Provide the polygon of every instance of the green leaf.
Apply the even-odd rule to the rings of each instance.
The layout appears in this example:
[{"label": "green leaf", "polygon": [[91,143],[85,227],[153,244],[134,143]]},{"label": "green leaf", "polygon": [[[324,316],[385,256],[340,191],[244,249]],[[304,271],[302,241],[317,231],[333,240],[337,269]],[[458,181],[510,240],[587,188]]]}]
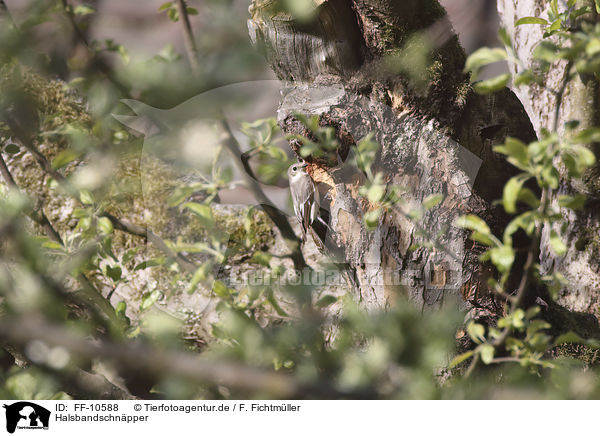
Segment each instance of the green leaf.
[{"label": "green leaf", "polygon": [[[561,28],[562,24],[562,20],[561,19],[557,19],[548,27],[546,29],[544,33],[543,37],[546,38],[553,35],[558,32]],[[563,49],[563,55],[565,55],[567,51]]]},{"label": "green leaf", "polygon": [[128,304],[124,301],[120,301],[115,307],[115,313],[119,316],[125,316],[127,305]]},{"label": "green leaf", "polygon": [[478,242],[491,247],[492,246],[496,245],[493,239],[488,235],[477,232],[473,232],[471,236],[471,239],[476,242]]},{"label": "green leaf", "polygon": [[212,291],[218,296],[222,298],[228,298],[231,296],[231,292],[229,288],[221,281],[217,280],[214,281]]},{"label": "green leaf", "polygon": [[587,168],[592,166],[596,163],[596,159],[594,153],[586,147],[582,146],[576,146],[572,148],[576,154],[578,159],[583,167]]},{"label": "green leaf", "polygon": [[115,282],[119,281],[121,279],[122,275],[122,271],[120,267],[118,266],[112,267],[108,265],[106,265],[105,270],[105,274]]},{"label": "green leaf", "polygon": [[215,220],[212,209],[209,205],[192,202],[189,202],[182,205],[196,214],[202,224],[209,229],[215,228]]},{"label": "green leaf", "polygon": [[366,212],[364,215],[364,221],[366,225],[367,229],[372,230],[376,229],[378,225],[379,219],[382,214],[382,210],[383,209],[379,208]]},{"label": "green leaf", "polygon": [[556,231],[552,230],[551,235],[549,241],[552,248],[557,255],[560,256],[564,255],[567,251],[568,248],[557,233]]},{"label": "green leaf", "polygon": [[83,208],[77,208],[73,210],[72,216],[79,219],[90,216],[92,212],[91,209]]},{"label": "green leaf", "polygon": [[316,307],[320,308],[324,308],[329,306],[332,304],[336,303],[338,300],[338,298],[334,296],[330,295],[326,295],[318,300],[316,303]]},{"label": "green leaf", "polygon": [[526,24],[536,24],[549,25],[549,22],[545,19],[538,17],[533,17],[529,16],[531,17],[524,17],[519,19],[515,24],[515,26],[518,26]]},{"label": "green leaf", "polygon": [[457,227],[468,229],[473,231],[471,238],[474,241],[479,242],[485,245],[492,246],[496,245],[492,236],[491,231],[487,224],[480,218],[474,215],[469,215],[465,216],[461,216],[454,222]]},{"label": "green leaf", "polygon": [[520,192],[517,200],[526,204],[533,209],[537,209],[540,204],[540,200],[530,189],[523,187]]},{"label": "green leaf", "polygon": [[474,88],[477,93],[482,94],[488,94],[496,92],[505,88],[508,84],[511,78],[511,73],[506,73],[491,79],[482,81],[474,84]]},{"label": "green leaf", "polygon": [[467,332],[470,337],[475,343],[480,344],[485,340],[485,327],[482,325],[471,321],[467,326]]},{"label": "green leaf", "polygon": [[595,55],[600,52],[600,39],[596,38],[594,38],[590,40],[586,46],[586,54],[591,57]]},{"label": "green leaf", "polygon": [[141,247],[136,247],[126,251],[122,258],[122,263],[125,264],[132,260],[135,255],[136,255],[140,248]]},{"label": "green leaf", "polygon": [[553,326],[552,325],[545,321],[540,319],[538,319],[530,321],[527,327],[527,336],[531,336],[535,334],[540,331],[549,329]]},{"label": "green leaf", "polygon": [[463,362],[464,361],[472,357],[475,351],[471,350],[457,356],[453,359],[449,365],[450,370],[451,369],[457,366]]},{"label": "green leaf", "polygon": [[529,157],[527,145],[518,139],[511,137],[507,137],[504,145],[494,147],[493,150],[508,156],[508,161],[516,167],[525,171],[529,168]]},{"label": "green leaf", "polygon": [[100,217],[97,222],[97,226],[100,231],[106,235],[110,235],[113,232],[114,228],[112,223],[109,218],[105,217]]},{"label": "green leaf", "polygon": [[487,365],[488,364],[490,364],[493,360],[495,351],[494,347],[490,344],[485,344],[480,346],[479,352],[481,357],[482,362]]},{"label": "green leaf", "polygon": [[555,16],[557,16],[559,15],[558,6],[558,0],[551,0],[550,6],[551,10]]},{"label": "green leaf", "polygon": [[74,8],[73,12],[76,16],[77,15],[83,16],[95,13],[96,11],[94,8],[87,5],[79,5]]},{"label": "green leaf", "polygon": [[493,248],[489,250],[489,254],[492,262],[501,273],[505,273],[509,271],[514,261],[515,255],[514,250],[510,246],[504,245],[499,247]]},{"label": "green leaf", "polygon": [[507,213],[512,214],[516,213],[516,204],[520,194],[523,184],[531,177],[528,175],[523,175],[523,174],[511,178],[505,185],[503,191],[503,205]]},{"label": "green leaf", "polygon": [[524,70],[515,77],[514,81],[514,85],[517,86],[529,85],[535,80],[535,76],[533,74],[531,70]]},{"label": "green leaf", "polygon": [[79,228],[84,231],[88,230],[90,227],[92,222],[91,217],[87,216],[80,219],[78,225]]},{"label": "green leaf", "polygon": [[477,77],[480,71],[484,66],[507,59],[507,54],[505,49],[499,48],[489,48],[485,47],[477,50],[468,57],[465,66],[465,71],[472,71],[474,80]]},{"label": "green leaf", "polygon": [[521,309],[516,309],[513,314],[512,312],[511,319],[511,325],[518,329],[522,329],[524,326],[524,320],[526,315],[525,311]]},{"label": "green leaf", "polygon": [[549,41],[543,41],[534,49],[534,58],[541,61],[548,63],[552,63],[560,59],[560,52],[558,47],[553,43]]},{"label": "green leaf", "polygon": [[143,311],[148,309],[154,305],[160,298],[162,294],[159,290],[155,290],[151,292],[147,292],[143,295],[140,307],[140,310]]},{"label": "green leaf", "polygon": [[424,199],[422,204],[425,209],[429,210],[438,205],[444,198],[445,197],[441,194],[433,194],[428,196]]},{"label": "green leaf", "polygon": [[121,57],[125,65],[129,64],[130,58],[129,54],[127,50],[124,45],[119,45],[117,51]]},{"label": "green leaf", "polygon": [[528,320],[530,320],[537,316],[541,311],[541,308],[538,306],[532,306],[526,311],[525,318]]},{"label": "green leaf", "polygon": [[179,14],[177,9],[175,8],[169,8],[167,12],[167,15],[170,20],[174,22],[177,22],[179,19]]},{"label": "green leaf", "polygon": [[271,254],[260,251],[255,251],[257,252],[254,252],[250,260],[251,263],[255,263],[263,266],[268,267],[270,266],[270,262],[272,258]]},{"label": "green leaf", "polygon": [[599,13],[600,15],[600,0],[595,0],[595,5],[597,13]]},{"label": "green leaf", "polygon": [[58,250],[62,251],[64,250],[64,246],[58,242],[54,241],[47,241],[42,244],[42,247],[54,250]]},{"label": "green leaf", "polygon": [[385,194],[385,188],[383,185],[377,184],[373,184],[369,189],[367,195],[368,200],[372,203],[377,203],[381,202]]},{"label": "green leaf", "polygon": [[140,263],[134,267],[134,271],[136,271],[156,266],[159,266],[164,264],[166,260],[163,256],[160,258],[153,259],[146,261],[144,261]]},{"label": "green leaf", "polygon": [[173,2],[169,1],[170,2],[163,3],[158,9],[159,12],[163,11],[172,7],[173,6]]},{"label": "green leaf", "polygon": [[505,46],[512,48],[512,41],[510,36],[508,32],[505,28],[501,27],[499,30],[498,34],[499,38]]},{"label": "green leaf", "polygon": [[187,7],[186,10],[189,15],[198,15],[198,10],[195,8],[191,7]]},{"label": "green leaf", "polygon": [[485,235],[491,235],[491,231],[489,227],[485,221],[475,215],[466,215],[458,218],[455,222],[456,226],[467,229],[475,231]]},{"label": "green leaf", "polygon": [[577,133],[572,139],[573,143],[583,144],[587,144],[595,142],[600,142],[600,128],[597,127],[585,129]]},{"label": "green leaf", "polygon": [[557,189],[559,184],[559,180],[560,176],[557,169],[552,166],[547,166],[542,170],[541,174],[541,178],[545,187],[549,187],[552,189]]},{"label": "green leaf", "polygon": [[86,190],[81,190],[80,195],[80,199],[83,204],[88,205],[93,205],[95,201],[93,195],[90,191]]},{"label": "green leaf", "polygon": [[560,206],[575,210],[582,210],[584,206],[587,199],[584,195],[578,194],[574,197],[563,195],[559,196],[558,202]]},{"label": "green leaf", "polygon": [[188,294],[194,293],[197,287],[200,282],[204,282],[208,277],[213,265],[211,261],[208,261],[203,264],[195,271],[189,284],[187,290]]},{"label": "green leaf", "polygon": [[65,149],[58,153],[58,154],[52,161],[51,165],[53,169],[57,169],[62,168],[71,162],[79,157],[79,154],[74,152],[74,151],[69,149]]}]

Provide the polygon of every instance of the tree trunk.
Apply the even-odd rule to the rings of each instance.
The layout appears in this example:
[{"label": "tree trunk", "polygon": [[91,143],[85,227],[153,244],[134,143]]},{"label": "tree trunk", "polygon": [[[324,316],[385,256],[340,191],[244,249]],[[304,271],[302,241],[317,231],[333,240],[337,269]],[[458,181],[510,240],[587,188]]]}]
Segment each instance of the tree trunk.
[{"label": "tree trunk", "polygon": [[[556,270],[564,275],[568,284],[561,292],[559,302],[572,310],[595,313],[600,302],[600,173],[598,165],[588,171],[581,180],[569,180],[565,175],[554,197],[554,204],[559,195],[579,193],[585,194],[588,198],[584,209],[576,212],[563,208],[561,211],[570,224],[563,237],[569,248],[565,256],[556,256],[550,248],[548,242],[549,228],[545,228],[541,254],[542,267],[545,271]],[[550,71],[544,88],[535,85],[519,87],[514,90],[526,109],[538,135],[543,128],[554,129],[555,120],[559,134],[564,131],[564,123],[571,120],[579,120],[581,128],[596,126],[600,126],[598,82],[593,78],[577,76],[569,82],[565,90],[559,112],[555,112],[558,105],[557,97],[551,93],[560,89],[565,78],[567,62],[554,67]],[[515,22],[520,18],[526,16],[540,16],[548,19],[549,2],[537,0],[498,0],[498,8],[503,26],[512,34],[514,44],[520,59],[524,61],[526,67],[533,66],[532,52],[543,36],[542,25],[526,25],[515,27]],[[515,72],[520,71],[522,67],[512,63],[509,67]],[[599,159],[600,153],[596,144],[595,154]],[[595,10],[594,2],[587,3]]]},{"label": "tree trunk", "polygon": [[[500,197],[504,183],[515,171],[491,148],[509,135],[528,141],[535,139],[535,133],[521,104],[512,92],[507,90],[488,97],[475,95],[463,70],[465,57],[443,9],[435,0],[408,0],[401,2],[390,0],[317,0],[311,15],[302,19],[293,17],[276,1],[254,1],[249,22],[251,38],[262,48],[274,70],[283,83],[278,120],[287,133],[310,134],[293,114],[318,115],[321,126],[334,126],[339,143],[337,163],[308,158],[312,177],[326,187],[329,200],[331,237],[356,275],[355,291],[366,307],[380,308],[392,303],[399,293],[408,292],[409,298],[426,309],[457,298],[478,309],[477,316],[492,316],[499,308],[487,285],[491,270],[477,261],[483,247],[470,241],[467,233],[452,224],[456,216],[473,213],[483,217],[498,231],[508,219],[491,202]],[[392,208],[381,216],[374,230],[367,229],[361,217],[375,206],[359,195],[358,190],[365,176],[347,166],[355,144],[370,132],[381,146],[373,171],[383,173],[387,184],[404,188],[403,205]],[[407,217],[429,194],[443,194],[445,199],[415,222]],[[299,145],[292,141],[291,145],[297,152]]]}]

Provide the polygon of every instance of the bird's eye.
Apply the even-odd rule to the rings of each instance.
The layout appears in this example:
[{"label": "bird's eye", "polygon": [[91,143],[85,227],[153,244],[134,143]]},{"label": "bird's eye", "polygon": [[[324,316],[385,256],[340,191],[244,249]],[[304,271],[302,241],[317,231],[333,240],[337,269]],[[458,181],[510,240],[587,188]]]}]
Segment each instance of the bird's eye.
[{"label": "bird's eye", "polygon": [[292,170],[295,171],[297,170],[297,167],[293,167]]}]

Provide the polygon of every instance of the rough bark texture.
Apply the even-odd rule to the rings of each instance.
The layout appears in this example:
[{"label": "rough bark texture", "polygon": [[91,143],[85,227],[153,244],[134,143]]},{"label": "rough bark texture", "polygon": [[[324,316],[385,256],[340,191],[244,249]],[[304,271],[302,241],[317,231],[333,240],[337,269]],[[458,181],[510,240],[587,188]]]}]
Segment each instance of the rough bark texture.
[{"label": "rough bark texture", "polygon": [[[463,71],[465,56],[438,1],[346,0],[315,1],[314,15],[302,21],[291,16],[277,2],[256,0],[250,9],[249,26],[251,37],[264,51],[275,72],[284,83],[278,119],[286,132],[309,134],[293,115],[297,112],[319,116],[321,125],[335,127],[340,144],[336,166],[321,160],[310,160],[310,173],[326,188],[330,203],[332,238],[356,276],[356,290],[366,307],[384,307],[392,302],[398,293],[407,291],[411,299],[426,308],[440,305],[446,298],[459,297],[481,310],[480,317],[498,309],[487,285],[489,270],[476,260],[482,249],[468,240],[467,233],[451,224],[457,215],[472,213],[482,216],[499,230],[507,219],[490,203],[499,197],[504,183],[514,172],[491,148],[509,134],[530,142],[536,136],[522,105],[508,89],[492,97],[484,97],[474,94]],[[382,146],[374,170],[384,172],[387,183],[405,188],[404,205],[382,215],[374,232],[365,228],[361,216],[374,206],[357,194],[364,177],[345,164],[354,144],[370,132],[375,133],[375,138]],[[406,217],[427,195],[442,193],[446,199],[415,223]],[[421,71],[412,65],[415,53],[429,53],[429,61]],[[422,235],[423,229],[438,242],[432,247],[413,247],[430,239]]]},{"label": "rough bark texture", "polygon": [[[575,212],[563,209],[562,213],[570,224],[564,238],[569,248],[568,252],[563,256],[556,256],[549,247],[548,242],[549,229],[545,229],[541,256],[542,266],[547,271],[554,268],[565,276],[569,285],[562,291],[559,301],[570,309],[598,314],[598,306],[600,302],[600,200],[599,167],[591,169],[581,180],[569,180],[565,177],[555,195],[554,201],[560,195],[582,193],[589,197],[584,210]],[[536,25],[514,27],[515,22],[521,17],[532,16],[548,17],[549,2],[538,0],[499,0],[498,7],[503,26],[512,34],[515,48],[527,67],[533,66],[532,52],[543,37],[542,26]],[[600,126],[600,111],[598,82],[594,79],[582,78],[578,76],[568,84],[563,96],[557,123],[558,130],[562,133],[564,123],[570,120],[579,120],[582,127]],[[524,86],[514,90],[523,104],[537,132],[544,128],[553,129],[557,100],[550,90],[559,90],[566,74],[566,62],[551,69],[544,88],[537,86]],[[516,72],[522,68],[512,63],[509,67]],[[597,146],[595,156],[600,157]],[[593,2],[589,3],[594,10]]]}]

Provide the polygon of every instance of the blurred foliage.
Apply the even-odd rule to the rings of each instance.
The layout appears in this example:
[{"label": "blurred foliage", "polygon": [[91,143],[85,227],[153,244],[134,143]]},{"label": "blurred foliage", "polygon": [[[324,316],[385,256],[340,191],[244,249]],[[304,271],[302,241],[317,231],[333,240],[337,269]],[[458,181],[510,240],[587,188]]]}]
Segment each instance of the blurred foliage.
[{"label": "blurred foliage", "polygon": [[[507,215],[516,215],[504,229],[501,239],[494,235],[485,221],[474,215],[462,216],[456,224],[472,231],[472,240],[488,248],[480,257],[481,261],[493,264],[498,273],[498,278],[489,278],[488,285],[509,303],[507,313],[494,327],[485,328],[482,324],[471,323],[466,327],[470,337],[478,346],[457,358],[455,364],[472,358],[471,370],[480,362],[490,364],[511,360],[537,373],[542,368],[554,368],[556,364],[552,359],[547,359],[551,350],[564,344],[583,344],[585,349],[597,350],[600,346],[595,329],[582,328],[578,333],[570,332],[554,337],[548,333],[558,328],[540,317],[541,308],[537,306],[525,307],[526,301],[534,297],[555,300],[558,296],[558,291],[566,285],[564,276],[554,271],[544,272],[538,261],[543,228],[549,231],[549,246],[556,256],[564,256],[568,249],[564,237],[570,224],[566,210],[582,210],[588,198],[584,194],[559,195],[557,203],[551,200],[560,192],[561,181],[581,180],[597,162],[593,144],[598,142],[600,128],[595,126],[579,128],[583,120],[571,119],[559,126],[559,116],[569,82],[578,78],[585,82],[589,79],[584,76],[593,73],[598,80],[598,66],[595,49],[599,27],[585,19],[595,13],[590,6],[582,6],[574,0],[568,0],[565,10],[559,11],[558,1],[553,0],[548,11],[550,21],[536,17],[525,17],[518,20],[515,25],[542,25],[545,29],[542,39],[533,51],[533,64],[539,67],[536,71],[529,69],[519,57],[508,32],[502,28],[499,36],[505,48],[481,48],[468,58],[465,69],[472,72],[474,81],[484,66],[507,59],[517,65],[519,74],[508,73],[475,84],[476,91],[485,94],[501,90],[512,80],[515,86],[543,86],[551,67],[566,61],[564,77],[557,90],[551,90],[557,98],[557,106],[554,110],[554,117],[543,126],[540,140],[526,144],[515,138],[507,137],[504,144],[494,147],[494,151],[506,156],[508,161],[521,171],[504,185],[502,204]],[[517,249],[512,242],[518,231],[526,234],[531,241],[515,294],[509,291],[509,283],[517,256]],[[496,358],[499,352],[510,355]]]},{"label": "blurred foliage", "polygon": [[[92,40],[90,32],[102,6],[31,0],[26,10],[0,20],[0,132],[3,181],[0,198],[0,396],[13,399],[86,398],[114,397],[177,398],[301,397],[306,398],[595,398],[599,393],[594,344],[571,336],[551,338],[536,309],[513,308],[493,329],[476,324],[463,325],[462,314],[448,307],[438,312],[424,314],[402,299],[386,311],[368,313],[345,291],[345,276],[336,269],[294,271],[288,253],[276,246],[276,228],[263,211],[251,206],[229,207],[219,203],[220,194],[240,184],[220,148],[207,171],[183,178],[164,158],[143,152],[143,142],[113,118],[112,113],[124,113],[120,100],[135,98],[160,107],[170,107],[215,86],[262,76],[265,63],[249,46],[239,4],[230,0],[187,5],[187,15],[199,15],[203,28],[197,41],[201,70],[191,73],[182,55],[171,44],[148,56],[128,49],[126,41]],[[597,139],[595,129],[558,136],[550,130],[541,141],[527,145],[511,139],[497,150],[524,172],[507,184],[503,201],[507,213],[514,213],[517,201],[537,209],[541,202],[524,184],[529,177],[537,181],[541,189],[556,189],[555,157],[561,158],[575,177],[593,162],[584,144]],[[265,185],[283,184],[290,161],[275,119],[261,119],[241,126],[248,139],[248,152],[258,179]],[[360,193],[372,206],[363,218],[368,227],[374,228],[382,214],[400,203],[401,188],[386,185],[384,175],[373,168],[379,147],[369,134],[358,143],[350,163],[365,176]],[[511,228],[530,232],[543,222],[562,223],[557,213],[545,210],[519,214],[501,242],[493,237],[485,223],[474,217],[465,217],[462,225],[474,231],[473,238],[491,247],[487,254],[501,276],[493,284],[500,293],[512,263]],[[302,157],[332,156],[338,145],[332,128],[319,126],[319,119],[296,115],[310,135],[286,138],[299,141]],[[485,363],[497,363],[469,379],[461,377],[464,361],[476,355]],[[476,70],[487,63],[507,58],[507,52],[483,51],[469,59],[469,68]],[[181,24],[176,2],[166,2],[155,12],[158,17]],[[443,198],[433,194],[409,217],[417,222],[424,211],[435,207]],[[496,357],[498,329],[509,331],[504,343],[509,356]],[[456,338],[470,338],[471,351],[456,358]],[[288,7],[308,15],[312,11],[307,2],[289,2]],[[504,78],[477,88],[487,92],[507,83]],[[65,35],[48,46],[48,28]],[[310,285],[316,272],[326,279],[323,286]],[[563,198],[565,206],[578,207],[580,198]],[[565,249],[558,233],[552,246],[558,251]],[[572,56],[594,56],[590,48]]]}]

